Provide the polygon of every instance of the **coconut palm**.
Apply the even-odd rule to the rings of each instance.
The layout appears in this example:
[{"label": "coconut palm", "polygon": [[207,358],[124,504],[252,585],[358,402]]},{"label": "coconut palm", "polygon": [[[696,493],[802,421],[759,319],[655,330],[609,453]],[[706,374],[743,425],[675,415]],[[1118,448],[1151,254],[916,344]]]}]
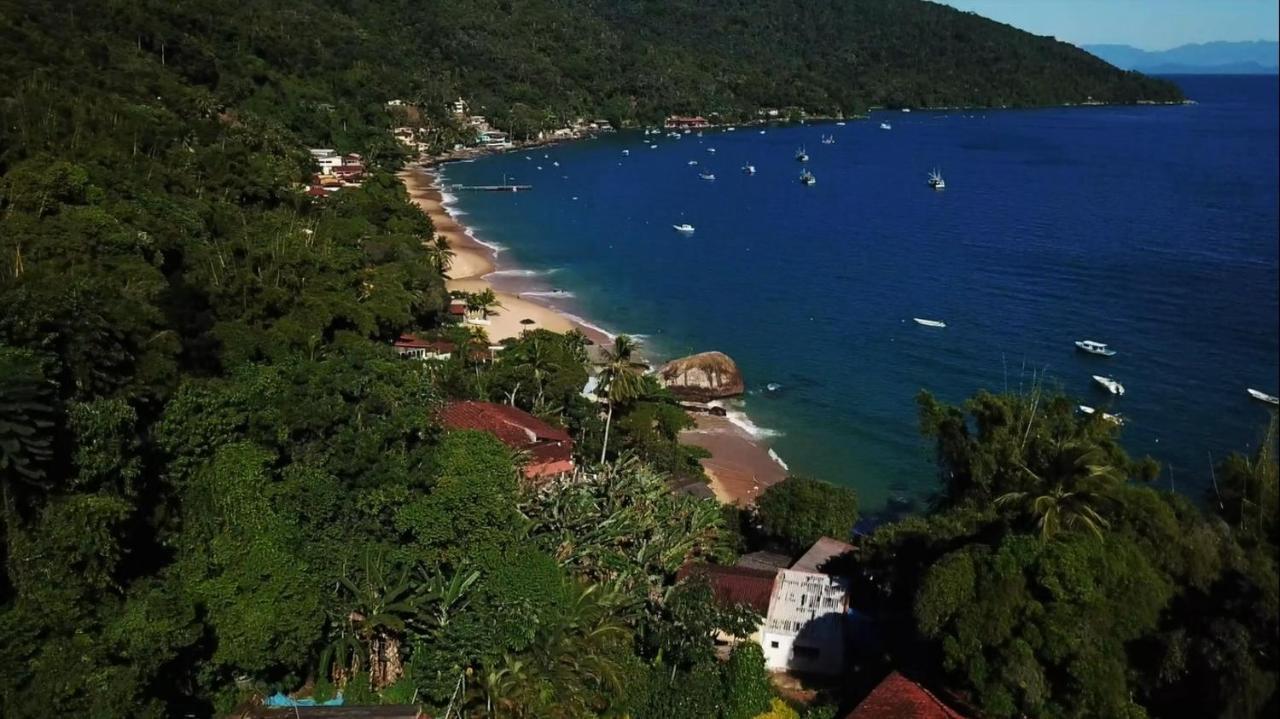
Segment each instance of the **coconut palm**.
[{"label": "coconut palm", "polygon": [[1061,443],[1039,474],[1022,464],[1020,468],[1034,479],[1040,487],[1052,487],[1047,491],[1021,491],[1009,492],[997,498],[994,504],[998,507],[1015,505],[1034,520],[1044,540],[1050,539],[1061,529],[1086,528],[1100,538],[1102,530],[1110,525],[1097,509],[1106,497],[1100,490],[1123,481],[1123,473],[1107,458],[1099,447],[1083,441],[1069,440]]},{"label": "coconut palm", "polygon": [[446,275],[451,266],[455,253],[450,246],[447,239],[444,235],[436,234],[433,239],[425,243],[429,259],[435,267],[442,275]]},{"label": "coconut palm", "polygon": [[599,383],[597,387],[597,394],[607,401],[608,408],[600,462],[605,462],[612,417],[616,405],[631,402],[641,394],[643,387],[642,377],[636,370],[632,357],[639,345],[628,335],[620,335],[615,338],[613,348],[604,350],[605,362],[599,374]]}]

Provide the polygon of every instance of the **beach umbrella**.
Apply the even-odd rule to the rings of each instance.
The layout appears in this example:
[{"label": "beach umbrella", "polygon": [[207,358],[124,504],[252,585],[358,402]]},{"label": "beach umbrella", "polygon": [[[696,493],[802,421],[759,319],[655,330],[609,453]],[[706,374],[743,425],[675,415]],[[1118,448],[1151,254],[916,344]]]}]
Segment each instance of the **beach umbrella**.
[{"label": "beach umbrella", "polygon": [[536,324],[535,320],[529,318],[525,318],[520,320],[520,324],[525,325],[531,325]]}]

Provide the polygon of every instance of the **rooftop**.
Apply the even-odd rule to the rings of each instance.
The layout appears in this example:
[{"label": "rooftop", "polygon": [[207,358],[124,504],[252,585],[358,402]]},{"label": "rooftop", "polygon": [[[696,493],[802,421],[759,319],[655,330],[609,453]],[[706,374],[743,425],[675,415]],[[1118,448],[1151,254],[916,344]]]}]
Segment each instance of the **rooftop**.
[{"label": "rooftop", "polygon": [[743,555],[737,561],[735,566],[752,569],[774,571],[788,567],[791,563],[791,556],[784,554],[765,551],[758,551]]},{"label": "rooftop", "polygon": [[829,537],[822,537],[791,566],[791,570],[817,573],[821,573],[824,567],[830,560],[855,550],[852,545]]},{"label": "rooftop", "polygon": [[515,407],[488,402],[462,401],[448,404],[440,412],[441,423],[451,429],[486,431],[509,447],[530,453],[530,460],[524,468],[525,476],[531,478],[553,476],[573,471],[571,437],[563,430],[552,426],[540,419]]},{"label": "rooftop", "polygon": [[774,583],[775,571],[699,563],[683,565],[677,573],[678,580],[691,576],[701,576],[706,578],[710,584],[717,601],[730,605],[747,605],[762,615],[767,613]]},{"label": "rooftop", "polygon": [[845,719],[965,719],[963,715],[952,709],[919,684],[894,671],[889,674]]}]

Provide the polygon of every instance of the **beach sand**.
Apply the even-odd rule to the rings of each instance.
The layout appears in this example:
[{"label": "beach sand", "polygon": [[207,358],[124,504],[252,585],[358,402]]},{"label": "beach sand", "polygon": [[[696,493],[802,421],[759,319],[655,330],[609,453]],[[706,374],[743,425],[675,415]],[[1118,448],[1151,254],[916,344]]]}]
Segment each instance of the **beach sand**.
[{"label": "beach sand", "polygon": [[713,456],[701,460],[704,470],[711,479],[710,486],[719,502],[750,506],[764,489],[785,479],[788,472],[770,456],[767,447],[726,418],[697,414],[695,418],[697,426],[680,434],[681,443],[698,446],[708,450]]},{"label": "beach sand", "polygon": [[[441,193],[432,174],[426,171],[405,170],[400,175],[412,200],[430,217],[438,234],[446,238],[454,252],[446,283],[447,289],[472,292],[495,288],[484,276],[496,270],[493,251],[478,242],[449,213],[443,203]],[[518,337],[524,330],[540,328],[562,333],[577,328],[597,342],[608,340],[602,333],[576,324],[551,308],[522,298],[514,294],[494,290],[501,305],[488,318],[489,324],[483,327],[491,342]],[[521,324],[524,319],[532,319],[534,324]]]},{"label": "beach sand", "polygon": [[[483,327],[491,342],[517,337],[525,330],[539,328],[560,332],[577,329],[598,344],[611,344],[612,338],[595,328],[575,322],[552,308],[507,292],[499,292],[485,276],[496,269],[494,251],[474,239],[448,211],[433,173],[423,169],[408,169],[399,175],[413,201],[431,218],[437,233],[445,237],[454,253],[446,284],[448,289],[470,292],[493,288],[502,306],[489,319],[490,324]],[[713,456],[701,462],[710,479],[711,488],[720,502],[749,506],[763,489],[784,479],[787,472],[771,458],[767,448],[749,434],[726,419],[707,415],[694,415],[698,426],[681,434],[681,442],[702,447],[711,452]],[[525,318],[534,320],[534,324],[520,324]]]}]

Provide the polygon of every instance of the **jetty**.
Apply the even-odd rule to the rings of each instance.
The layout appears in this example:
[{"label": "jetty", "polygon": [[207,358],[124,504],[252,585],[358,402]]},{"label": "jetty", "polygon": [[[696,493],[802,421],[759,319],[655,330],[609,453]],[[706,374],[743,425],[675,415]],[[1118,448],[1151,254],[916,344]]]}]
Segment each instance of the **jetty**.
[{"label": "jetty", "polygon": [[468,191],[511,192],[528,191],[533,190],[533,185],[523,184],[499,184],[497,185],[451,185],[449,190]]}]

